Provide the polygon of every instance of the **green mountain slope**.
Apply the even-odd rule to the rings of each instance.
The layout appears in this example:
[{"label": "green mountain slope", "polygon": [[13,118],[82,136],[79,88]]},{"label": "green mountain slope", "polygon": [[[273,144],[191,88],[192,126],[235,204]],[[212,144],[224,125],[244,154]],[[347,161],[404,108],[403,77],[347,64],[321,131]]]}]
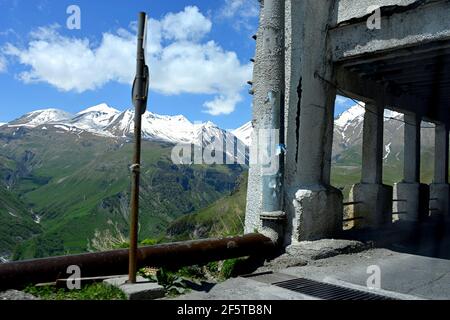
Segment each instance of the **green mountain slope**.
[{"label": "green mountain slope", "polygon": [[32,215],[20,201],[10,192],[3,187],[0,186],[0,257],[8,257],[10,252],[20,243],[29,238],[42,232],[40,225],[34,221]]},{"label": "green mountain slope", "polygon": [[182,216],[171,223],[167,229],[167,237],[172,240],[177,241],[203,238],[229,236],[233,235],[242,234],[244,225],[247,190],[247,181],[248,175],[246,172],[240,179],[237,187],[230,195],[220,199],[211,205],[194,213]]},{"label": "green mountain slope", "polygon": [[[339,156],[339,158],[334,160],[332,166],[332,175],[331,179],[332,185],[344,189],[344,198],[348,197],[349,191],[351,186],[359,182],[361,178],[361,145],[355,146],[343,151]],[[394,149],[395,145],[392,152],[396,154],[396,157],[387,157],[383,162],[383,183],[389,185],[393,185],[403,179],[403,171],[404,153],[402,149]],[[434,167],[434,150],[428,145],[422,146],[421,159],[421,182],[428,184],[432,183]]]},{"label": "green mountain slope", "polygon": [[[1,169],[0,179],[11,186],[11,190],[20,195],[21,201],[40,217],[43,233],[22,244],[16,251],[15,258],[20,259],[85,251],[89,239],[93,237],[96,230],[105,230],[116,224],[126,235],[128,231],[128,210],[130,182],[129,166],[132,155],[132,144],[122,139],[100,137],[85,133],[80,135],[48,130],[36,130],[10,128],[0,131],[0,156],[6,159],[10,165]],[[164,232],[169,223],[181,215],[201,209],[234,189],[237,178],[244,168],[237,166],[174,166],[170,158],[172,145],[163,143],[144,141],[142,148],[142,164],[140,234],[141,238],[155,237]]]}]

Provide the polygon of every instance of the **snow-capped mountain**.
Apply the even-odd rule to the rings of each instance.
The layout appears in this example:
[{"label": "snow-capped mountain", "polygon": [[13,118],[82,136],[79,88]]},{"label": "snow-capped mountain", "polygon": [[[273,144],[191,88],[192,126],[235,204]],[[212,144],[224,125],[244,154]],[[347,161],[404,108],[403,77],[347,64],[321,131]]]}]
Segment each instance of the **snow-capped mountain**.
[{"label": "snow-capped mountain", "polygon": [[[61,110],[53,109],[41,110],[29,113],[7,124],[10,127],[21,127],[36,128],[46,130],[53,128],[60,132],[70,132],[78,134],[83,132],[87,132],[103,136],[111,137],[132,138],[134,131],[134,110],[130,109],[122,112],[103,103],[86,109],[74,115],[68,113]],[[212,122],[200,123],[192,123],[188,119],[181,115],[175,116],[167,116],[146,112],[142,117],[142,139],[161,141],[173,143],[193,144],[205,146],[208,145],[213,141],[222,141],[227,140],[229,144],[234,141],[235,135],[220,128]]]},{"label": "snow-capped mountain", "polygon": [[55,109],[42,109],[44,110],[39,110],[28,113],[21,117],[8,123],[9,128],[14,126],[18,127],[22,126],[27,127],[37,127],[41,125],[59,122],[71,119],[74,116],[69,113],[61,110]]},{"label": "snow-capped mountain", "polygon": [[[196,130],[196,126],[183,116],[164,116],[155,114],[147,111],[142,118],[142,135],[144,139],[161,140],[176,143],[191,143],[194,139]],[[130,109],[116,115],[105,128],[105,132],[109,133],[114,136],[123,137],[133,136],[134,130],[134,119],[135,115],[134,110]]]},{"label": "snow-capped mountain", "polygon": [[[335,119],[334,134],[333,152],[335,159],[338,158],[341,153],[352,148],[359,148],[362,142],[364,115],[365,111],[362,104],[360,105],[356,105],[348,109]],[[384,129],[385,161],[392,152],[398,157],[402,149],[403,143],[403,114],[402,114],[386,109],[384,114],[385,120]]]},{"label": "snow-capped mountain", "polygon": [[[24,127],[48,130],[52,127],[59,132],[69,132],[79,134],[85,132],[108,137],[132,138],[134,131],[134,110],[130,109],[122,112],[103,103],[86,109],[74,115],[61,110],[53,109],[40,110],[29,113],[5,125],[12,127]],[[251,145],[251,138],[253,130],[252,123],[248,122],[239,128],[228,132],[220,128],[212,122],[200,123],[193,123],[182,115],[174,116],[160,115],[146,111],[142,118],[142,135],[143,139],[167,142],[172,143],[193,144],[205,147],[213,141],[226,141],[224,147],[233,144],[235,137],[247,146]],[[333,160],[338,161],[344,153],[350,150],[356,154],[361,154],[360,148],[362,141],[363,123],[365,111],[363,105],[355,105],[344,112],[335,119],[333,150]],[[398,159],[403,149],[403,115],[394,111],[386,110],[384,136],[386,162],[391,157]],[[433,136],[432,129],[423,133],[423,145],[431,145]]]},{"label": "snow-capped mountain", "polygon": [[76,114],[77,115],[68,122],[71,125],[75,127],[83,130],[96,132],[100,133],[111,123],[112,119],[120,113],[120,111],[110,107],[105,104],[101,104],[86,109]]},{"label": "snow-capped mountain", "polygon": [[251,143],[253,128],[251,120],[250,122],[245,123],[244,125],[233,131],[232,132],[235,136],[247,145],[250,145]]}]

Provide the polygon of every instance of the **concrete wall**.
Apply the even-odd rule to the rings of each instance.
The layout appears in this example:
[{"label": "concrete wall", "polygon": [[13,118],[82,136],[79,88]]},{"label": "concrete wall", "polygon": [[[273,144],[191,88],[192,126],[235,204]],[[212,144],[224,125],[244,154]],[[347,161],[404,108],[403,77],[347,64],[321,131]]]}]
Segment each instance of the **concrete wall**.
[{"label": "concrete wall", "polygon": [[362,56],[360,55],[399,49],[437,41],[441,41],[450,39],[450,19],[448,19],[450,11],[450,4],[444,0],[439,1],[434,1],[428,6],[423,5],[415,10],[409,10],[401,14],[381,14],[381,29],[369,30],[365,20],[345,26],[346,25],[330,30],[330,39],[333,50],[333,60],[336,61]]},{"label": "concrete wall", "polygon": [[353,19],[357,19],[362,18],[368,15],[368,8],[372,6],[384,7],[387,6],[407,6],[412,4],[416,2],[421,2],[421,0],[340,0],[337,9],[337,19],[336,23],[339,24],[347,21]]}]

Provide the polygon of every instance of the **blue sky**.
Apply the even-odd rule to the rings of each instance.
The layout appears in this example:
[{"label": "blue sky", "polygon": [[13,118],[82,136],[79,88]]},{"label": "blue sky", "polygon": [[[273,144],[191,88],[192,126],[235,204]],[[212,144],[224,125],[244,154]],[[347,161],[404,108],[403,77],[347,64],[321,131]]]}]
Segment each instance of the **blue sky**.
[{"label": "blue sky", "polygon": [[[75,113],[87,107],[104,102],[120,110],[130,108],[130,84],[134,73],[135,35],[135,23],[138,11],[145,11],[150,15],[149,27],[148,56],[151,72],[151,91],[148,108],[152,112],[171,115],[183,114],[192,121],[212,121],[224,128],[236,128],[251,119],[251,98],[246,81],[251,79],[252,64],[248,61],[254,54],[254,42],[250,36],[256,32],[258,19],[257,0],[181,0],[173,1],[109,0],[81,1],[67,0],[0,0],[0,85],[1,91],[0,122],[7,122],[29,111],[46,108],[57,108]],[[81,30],[68,30],[66,22],[70,15],[66,12],[69,5],[77,5],[81,11]],[[338,98],[336,113],[340,113],[355,103]]]}]

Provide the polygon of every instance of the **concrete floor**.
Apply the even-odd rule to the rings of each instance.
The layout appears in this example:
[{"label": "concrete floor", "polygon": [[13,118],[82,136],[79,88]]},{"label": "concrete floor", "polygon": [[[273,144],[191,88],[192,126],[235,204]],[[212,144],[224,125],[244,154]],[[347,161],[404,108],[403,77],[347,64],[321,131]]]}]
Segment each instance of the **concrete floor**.
[{"label": "concrete floor", "polygon": [[[241,278],[231,279],[223,283],[213,286],[206,291],[195,291],[177,298],[181,300],[185,299],[240,300],[248,300],[252,299],[259,300],[267,299],[272,300],[313,300],[314,298],[274,286],[269,283],[301,277],[343,286],[390,296],[401,299],[450,299],[450,260],[429,257],[397,252],[386,249],[373,249],[355,254],[341,255],[330,258],[314,261],[303,267],[294,267],[281,270],[276,273],[252,278]],[[366,284],[369,276],[368,267],[373,265],[379,266],[381,271],[381,290],[368,290]]]}]

